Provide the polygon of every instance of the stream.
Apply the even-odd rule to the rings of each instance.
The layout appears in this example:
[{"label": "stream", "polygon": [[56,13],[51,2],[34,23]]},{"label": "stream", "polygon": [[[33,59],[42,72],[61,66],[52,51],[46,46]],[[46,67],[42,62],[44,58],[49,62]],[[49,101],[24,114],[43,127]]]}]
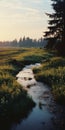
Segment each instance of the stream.
[{"label": "stream", "polygon": [[34,77],[34,75],[32,71],[32,67],[38,67],[41,65],[37,63],[38,64],[26,66],[27,67],[23,68],[23,70],[19,72],[16,76],[18,78],[17,80],[22,86],[23,84],[24,89],[27,89],[27,91],[29,95],[30,96],[31,96],[33,100],[36,104],[36,105],[26,118],[21,121],[18,123],[13,123],[12,127],[11,125],[11,130],[63,130],[63,126],[62,121],[60,125],[60,119],[62,118],[60,113],[61,113],[62,110],[60,105],[59,107],[55,102],[52,93],[51,95],[51,91],[50,88],[46,85],[42,83],[36,81]]}]

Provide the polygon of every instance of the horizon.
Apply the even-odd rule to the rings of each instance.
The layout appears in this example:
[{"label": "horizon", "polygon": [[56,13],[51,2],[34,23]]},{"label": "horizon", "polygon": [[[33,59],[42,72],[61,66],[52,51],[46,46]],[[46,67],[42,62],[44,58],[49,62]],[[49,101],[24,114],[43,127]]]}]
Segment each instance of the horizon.
[{"label": "horizon", "polygon": [[43,32],[45,32],[47,30],[48,18],[45,14],[45,12],[49,12],[49,14],[52,10],[51,4],[51,0],[45,0],[47,1],[39,0],[31,0],[33,1],[27,0],[10,0],[12,1],[5,0],[1,0],[0,3],[0,20],[1,18],[0,25],[0,41],[10,41],[16,39],[18,40],[20,37],[29,37],[33,39],[41,39],[39,38],[43,37]]},{"label": "horizon", "polygon": [[25,37],[25,40],[28,38],[32,40],[32,41],[36,40],[37,41],[41,39],[44,39],[42,40],[47,41],[43,38],[45,37],[41,37],[37,39],[38,38],[33,38],[29,37],[23,36],[23,37],[20,37],[19,39],[15,38],[10,40],[0,40],[0,42],[4,42],[3,43],[7,42],[11,42],[15,41],[19,42],[20,38],[21,39],[23,40],[24,37]]}]

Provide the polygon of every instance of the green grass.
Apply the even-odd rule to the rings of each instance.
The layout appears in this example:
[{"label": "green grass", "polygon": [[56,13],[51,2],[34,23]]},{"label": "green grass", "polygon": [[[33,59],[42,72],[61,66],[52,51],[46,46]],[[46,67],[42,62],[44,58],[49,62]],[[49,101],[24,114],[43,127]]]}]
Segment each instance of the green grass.
[{"label": "green grass", "polygon": [[49,60],[47,60],[41,64],[43,65],[38,69],[39,68],[34,68],[33,70],[35,74],[35,78],[39,81],[45,82],[47,84],[51,87],[52,91],[52,92],[54,95],[55,99],[58,103],[65,104],[65,59],[62,57],[58,57],[54,55],[51,57],[49,57]]},{"label": "green grass", "polygon": [[20,70],[22,69],[25,64],[24,64],[23,60],[24,56],[23,58],[23,52],[25,57],[25,52],[26,54],[28,50],[20,49],[21,48],[16,49],[12,49],[4,48],[5,49],[1,49],[0,54],[0,119],[3,115],[4,117],[8,116],[6,117],[10,116],[9,117],[13,115],[14,117],[15,118],[20,115],[24,117],[34,106],[35,104],[31,98],[32,97],[29,97],[26,91],[22,89],[22,86],[17,83],[16,79],[16,75],[19,71]]},{"label": "green grass", "polygon": [[28,49],[20,48],[0,48],[0,117],[5,116],[3,117],[8,117],[9,115],[9,117],[13,115],[14,117],[15,118],[20,115],[24,117],[34,106],[35,104],[31,98],[32,97],[29,97],[26,91],[22,89],[22,86],[17,83],[16,78],[16,74],[26,65],[38,62],[42,62],[43,60],[43,54],[46,55],[47,55],[47,53],[44,49],[44,52],[43,50],[38,48],[39,49],[29,48],[31,49],[27,48]]}]

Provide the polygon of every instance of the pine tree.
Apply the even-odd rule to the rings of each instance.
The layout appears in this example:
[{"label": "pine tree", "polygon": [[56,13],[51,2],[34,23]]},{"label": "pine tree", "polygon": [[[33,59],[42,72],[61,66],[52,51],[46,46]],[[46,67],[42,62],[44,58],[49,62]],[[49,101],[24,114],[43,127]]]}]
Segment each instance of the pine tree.
[{"label": "pine tree", "polygon": [[[46,31],[44,36],[46,40],[47,38],[48,40],[47,48],[48,47],[49,48],[53,48],[57,46],[59,46],[60,43],[61,46],[65,46],[64,41],[65,43],[65,36],[64,38],[65,33],[64,29],[64,25],[65,19],[64,21],[64,16],[65,12],[64,14],[64,8],[65,4],[64,0],[50,0],[52,1],[52,5],[54,12],[55,13],[50,14],[46,13],[46,15],[50,18],[48,22],[48,31]],[[61,45],[62,42],[63,45]]]}]

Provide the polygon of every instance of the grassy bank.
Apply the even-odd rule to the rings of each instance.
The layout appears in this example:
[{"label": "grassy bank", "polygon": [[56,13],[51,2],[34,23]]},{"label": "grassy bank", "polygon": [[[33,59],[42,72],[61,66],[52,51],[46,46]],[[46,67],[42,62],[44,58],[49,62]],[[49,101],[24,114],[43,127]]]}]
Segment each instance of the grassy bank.
[{"label": "grassy bank", "polygon": [[23,49],[17,48],[0,48],[0,118],[4,117],[11,118],[13,116],[15,119],[19,117],[20,116],[22,117],[20,118],[26,117],[26,116],[31,110],[34,106],[35,104],[31,98],[32,97],[29,97],[26,91],[21,88],[23,87],[19,85],[16,80],[16,74],[26,65],[38,62],[41,62],[43,59],[43,54],[47,54],[47,52],[42,50],[43,49],[36,49],[32,48],[28,49],[27,47],[27,49],[21,48]]},{"label": "grassy bank", "polygon": [[65,105],[65,58],[61,57],[57,57],[55,54],[51,55],[50,56],[48,52],[48,59],[46,55],[45,57],[47,58],[43,58],[47,60],[44,60],[40,68],[34,68],[33,70],[35,74],[35,78],[39,81],[43,82],[47,84],[51,87],[52,92],[54,95],[55,99],[57,102]]},{"label": "grassy bank", "polygon": [[11,49],[5,48],[7,49],[3,48],[5,49],[0,49],[0,120],[3,117],[12,118],[12,115],[14,119],[19,118],[17,117],[21,116],[21,118],[26,117],[26,116],[31,110],[34,106],[35,104],[31,98],[32,97],[29,97],[26,91],[22,89],[22,86],[17,83],[16,79],[16,75],[19,71],[20,70],[25,66],[25,62],[26,64],[30,64],[26,62],[25,61],[24,59],[27,54],[28,50],[20,49]]}]

